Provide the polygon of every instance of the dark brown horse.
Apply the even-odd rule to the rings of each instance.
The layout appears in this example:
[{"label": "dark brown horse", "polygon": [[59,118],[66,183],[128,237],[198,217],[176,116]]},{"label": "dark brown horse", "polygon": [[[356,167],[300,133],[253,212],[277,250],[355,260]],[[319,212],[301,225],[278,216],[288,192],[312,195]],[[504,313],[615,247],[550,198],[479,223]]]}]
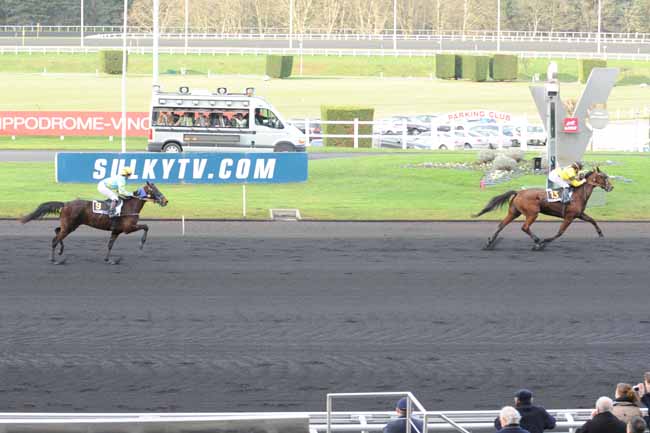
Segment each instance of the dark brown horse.
[{"label": "dark brown horse", "polygon": [[56,246],[60,244],[59,255],[62,255],[64,248],[63,239],[83,224],[102,230],[111,231],[105,262],[112,264],[119,264],[120,258],[111,259],[110,255],[114,242],[121,233],[129,234],[140,230],[144,231],[140,244],[140,249],[142,249],[146,240],[149,228],[146,224],[138,224],[140,212],[147,201],[152,201],[166,207],[168,201],[153,183],[147,182],[144,186],[138,189],[132,197],[124,199],[120,217],[112,219],[107,215],[94,213],[92,207],[94,202],[85,200],[76,200],[68,202],[47,202],[40,204],[36,210],[20,219],[23,224],[32,220],[40,218],[48,214],[60,214],[60,226],[55,229],[55,234],[51,246],[51,262],[55,264],[62,264],[66,260],[56,261],[54,257]]},{"label": "dark brown horse", "polygon": [[[484,208],[473,217],[478,217],[488,212],[492,211],[509,203],[508,215],[500,222],[496,231],[488,240],[483,249],[491,249],[495,246],[498,234],[511,222],[523,214],[525,219],[522,229],[534,242],[533,250],[541,250],[549,243],[561,236],[576,217],[592,224],[601,238],[603,234],[596,221],[584,212],[588,201],[594,189],[599,186],[609,193],[613,188],[607,175],[597,167],[594,171],[589,172],[584,175],[585,183],[574,190],[570,204],[564,204],[557,202],[548,202],[545,189],[529,189],[518,191],[512,190],[492,198]],[[555,236],[541,240],[529,229],[540,213],[563,219],[558,232]]]}]

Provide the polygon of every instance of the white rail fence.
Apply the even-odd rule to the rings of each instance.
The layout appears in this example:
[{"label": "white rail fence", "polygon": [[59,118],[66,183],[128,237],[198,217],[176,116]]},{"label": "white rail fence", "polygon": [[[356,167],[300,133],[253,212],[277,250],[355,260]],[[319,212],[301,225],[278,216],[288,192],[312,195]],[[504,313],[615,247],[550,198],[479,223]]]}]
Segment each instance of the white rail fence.
[{"label": "white rail fence", "polygon": [[[470,53],[485,55],[493,55],[495,50],[446,50],[424,49],[388,49],[382,48],[370,49],[310,48],[268,48],[246,47],[159,47],[159,54],[228,55],[267,55],[271,54],[282,55],[311,56],[335,56],[339,57],[352,56],[370,57],[374,56],[387,57],[432,57],[437,54],[450,53],[448,54]],[[536,59],[597,59],[650,61],[650,54],[638,53],[608,53],[547,51],[506,51],[521,58]],[[30,54],[42,54],[46,53],[65,54],[83,54],[94,53],[104,50],[122,50],[121,46],[0,46],[0,55],[25,53]],[[127,52],[134,54],[152,54],[152,47],[134,45],[132,40]]]},{"label": "white rail fence", "polygon": [[[596,43],[597,41],[615,43],[650,43],[650,33],[598,32],[529,31],[503,30],[499,33],[495,30],[449,30],[439,31],[427,29],[419,29],[413,30],[397,29],[396,35],[398,40],[421,40],[425,41],[446,40],[494,41],[498,39],[514,41],[543,41]],[[392,40],[394,36],[392,28],[374,33],[360,33],[352,29],[338,29],[330,30],[319,28],[313,28],[301,33],[290,34],[287,28],[270,28],[260,32],[258,28],[246,28],[238,32],[228,32],[216,27],[188,27],[189,36],[193,38],[246,39],[283,39],[324,40]],[[81,34],[81,26],[39,25],[5,25],[0,27],[0,33],[19,36],[24,33],[29,35],[54,34]],[[122,26],[84,26],[84,33],[88,35],[118,35],[122,33]],[[128,33],[151,37],[152,27],[144,26],[127,26]],[[161,30],[161,37],[179,37],[175,35],[184,35],[185,31],[184,27],[168,27]]]},{"label": "white rail fence", "polygon": [[[212,424],[219,422],[250,422],[257,422],[261,425],[266,420],[296,420],[307,419],[309,433],[348,433],[379,432],[395,416],[394,411],[334,411],[334,401],[347,400],[346,407],[351,407],[350,400],[370,399],[374,402],[390,399],[390,404],[394,404],[394,400],[401,397],[407,397],[407,420],[412,415],[424,420],[421,432],[412,424],[407,424],[407,433],[443,432],[448,433],[467,433],[477,431],[494,431],[494,420],[498,415],[498,410],[472,411],[431,411],[426,409],[411,392],[387,392],[385,393],[331,393],[326,396],[326,412],[267,412],[245,413],[241,412],[213,413],[6,413],[0,413],[0,431],[9,433],[27,431],[38,431],[42,433],[92,432],[115,431],[122,433],[135,433],[145,431],[165,431],[169,433],[191,432],[203,432]],[[557,423],[554,433],[572,433],[586,422],[591,416],[592,409],[548,409],[548,412],[556,418]],[[644,407],[643,414],[648,413]]]}]

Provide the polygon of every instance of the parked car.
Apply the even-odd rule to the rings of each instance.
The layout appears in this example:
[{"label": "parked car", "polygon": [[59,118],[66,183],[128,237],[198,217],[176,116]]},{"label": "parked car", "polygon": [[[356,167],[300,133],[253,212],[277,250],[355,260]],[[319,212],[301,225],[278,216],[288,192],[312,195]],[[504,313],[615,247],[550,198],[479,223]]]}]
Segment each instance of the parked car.
[{"label": "parked car", "polygon": [[408,135],[418,134],[427,130],[430,129],[430,124],[428,125],[413,121],[413,118],[406,116],[394,116],[389,118],[380,120],[380,130],[382,135],[402,134],[405,123],[407,127]]},{"label": "parked car", "polygon": [[466,150],[488,148],[492,149],[496,147],[491,141],[491,136],[479,132],[473,131],[455,130],[454,135],[455,143],[454,141],[455,148],[466,149]]},{"label": "parked car", "polygon": [[454,136],[448,132],[437,132],[432,138],[431,132],[427,131],[413,138],[407,143],[407,147],[415,149],[428,150],[432,150],[437,149],[442,150],[453,149],[455,143]]},{"label": "parked car", "polygon": [[[379,141],[379,136],[375,133],[375,142],[378,147],[391,148],[403,148],[402,144],[403,136],[400,132],[399,134],[381,134],[381,141]],[[407,138],[406,142],[408,147],[412,137],[416,137],[424,133],[428,133],[430,131],[428,129],[418,128],[409,128],[407,131]]]},{"label": "parked car", "polygon": [[547,136],[544,128],[540,125],[527,125],[527,144],[530,146],[546,146]]},{"label": "parked car", "polygon": [[[320,119],[309,119],[309,126],[310,142],[313,142],[316,138],[313,137],[314,134],[318,135],[322,133]],[[305,133],[306,129],[306,123],[305,119],[299,119],[295,118],[293,119],[289,119],[287,123],[290,123],[300,130],[301,132]],[[320,137],[317,138],[320,139]]]}]

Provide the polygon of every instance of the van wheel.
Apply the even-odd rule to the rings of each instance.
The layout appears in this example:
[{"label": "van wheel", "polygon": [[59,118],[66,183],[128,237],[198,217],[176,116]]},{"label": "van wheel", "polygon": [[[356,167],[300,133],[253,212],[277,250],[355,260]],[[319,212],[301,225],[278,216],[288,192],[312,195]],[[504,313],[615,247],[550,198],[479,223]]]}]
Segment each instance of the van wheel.
[{"label": "van wheel", "polygon": [[469,143],[465,143],[464,145],[464,149],[467,150],[473,149],[472,148],[472,147]]},{"label": "van wheel", "polygon": [[280,143],[275,146],[274,152],[291,152],[295,151],[294,147],[292,144],[288,143]]},{"label": "van wheel", "polygon": [[438,148],[440,150],[446,150],[448,149],[446,145],[445,144],[441,144]]},{"label": "van wheel", "polygon": [[182,152],[182,149],[180,145],[176,143],[169,143],[163,146],[163,152],[168,153],[178,153]]}]

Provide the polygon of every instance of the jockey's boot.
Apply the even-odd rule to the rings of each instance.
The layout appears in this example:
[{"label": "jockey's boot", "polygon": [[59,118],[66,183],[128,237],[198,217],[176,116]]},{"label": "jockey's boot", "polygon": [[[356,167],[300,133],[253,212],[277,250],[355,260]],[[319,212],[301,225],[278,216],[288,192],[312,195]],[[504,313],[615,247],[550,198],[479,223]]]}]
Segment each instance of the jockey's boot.
[{"label": "jockey's boot", "polygon": [[565,204],[570,203],[571,199],[571,188],[566,187],[562,189],[562,203]]},{"label": "jockey's boot", "polygon": [[108,215],[110,218],[114,218],[117,216],[116,213],[117,200],[111,200],[111,204],[109,209],[108,211]]}]

